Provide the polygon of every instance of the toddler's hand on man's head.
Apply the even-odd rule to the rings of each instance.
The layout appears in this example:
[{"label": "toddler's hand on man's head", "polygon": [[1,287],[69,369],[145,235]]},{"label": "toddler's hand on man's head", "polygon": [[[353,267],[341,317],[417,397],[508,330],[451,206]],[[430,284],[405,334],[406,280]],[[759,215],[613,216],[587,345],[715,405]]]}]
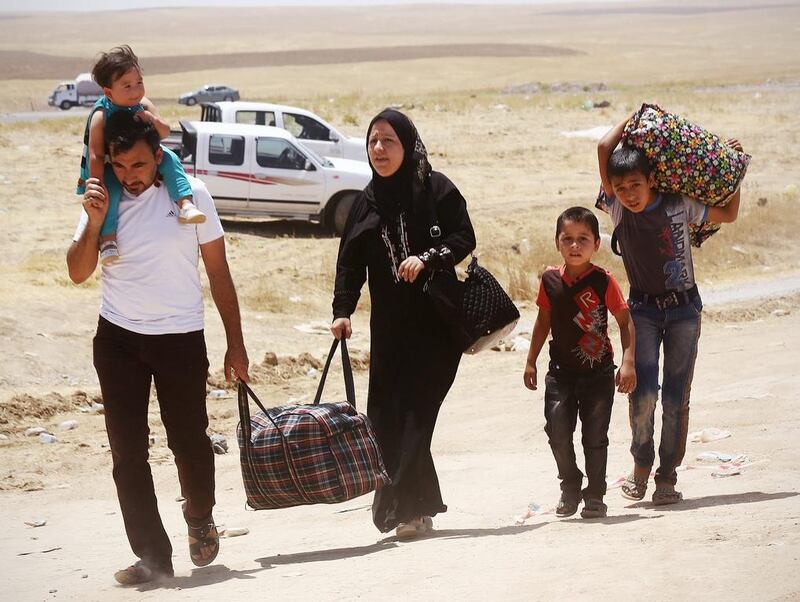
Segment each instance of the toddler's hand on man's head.
[{"label": "toddler's hand on man's head", "polygon": [[151,112],[146,110],[142,110],[135,113],[134,118],[142,122],[152,124],[154,121],[154,116]]}]

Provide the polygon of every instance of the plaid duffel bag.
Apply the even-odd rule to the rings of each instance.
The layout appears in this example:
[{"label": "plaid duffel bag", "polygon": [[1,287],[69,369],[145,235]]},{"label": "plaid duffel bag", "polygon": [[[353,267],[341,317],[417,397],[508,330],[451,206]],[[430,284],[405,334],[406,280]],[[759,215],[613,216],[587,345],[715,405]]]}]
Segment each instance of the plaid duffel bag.
[{"label": "plaid duffel bag", "polygon": [[[366,416],[356,411],[353,376],[345,341],[340,341],[347,400],[333,403],[320,403],[326,377],[339,341],[334,340],[324,368],[313,405],[285,405],[266,409],[249,386],[240,381],[238,393],[240,421],[237,431],[243,480],[248,505],[254,509],[273,509],[309,504],[342,502],[365,494],[390,483],[374,433]],[[251,397],[262,411],[250,415],[249,401]]]}]

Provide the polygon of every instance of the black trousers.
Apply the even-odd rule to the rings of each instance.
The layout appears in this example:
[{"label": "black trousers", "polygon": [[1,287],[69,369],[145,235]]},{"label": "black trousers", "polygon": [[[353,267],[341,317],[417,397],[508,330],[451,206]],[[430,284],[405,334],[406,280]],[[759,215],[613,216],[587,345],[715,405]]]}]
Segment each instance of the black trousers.
[{"label": "black trousers", "polygon": [[149,438],[148,409],[151,381],[155,383],[162,421],[166,429],[168,444],[175,457],[182,495],[185,499],[184,514],[187,520],[205,518],[211,513],[214,503],[214,456],[207,433],[206,388],[208,365],[203,331],[177,334],[145,335],[132,332],[113,324],[101,317],[93,344],[94,365],[98,376],[105,408],[105,421],[113,462],[113,475],[126,531],[132,552],[151,567],[172,569],[172,547],[160,517],[148,457]]},{"label": "black trousers", "polygon": [[552,363],[545,379],[545,428],[556,463],[563,493],[573,499],[580,499],[583,474],[577,466],[573,441],[578,415],[581,419],[581,430],[588,485],[583,491],[583,498],[602,498],[606,492],[606,479],[608,432],[615,389],[613,365],[585,376],[565,373]]}]

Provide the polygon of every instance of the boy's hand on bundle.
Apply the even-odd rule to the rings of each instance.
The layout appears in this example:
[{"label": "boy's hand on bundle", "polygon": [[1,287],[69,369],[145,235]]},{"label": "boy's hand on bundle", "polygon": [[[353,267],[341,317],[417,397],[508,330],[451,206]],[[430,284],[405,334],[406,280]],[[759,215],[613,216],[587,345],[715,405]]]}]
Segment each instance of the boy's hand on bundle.
[{"label": "boy's hand on bundle", "polygon": [[624,362],[615,376],[615,384],[616,382],[618,392],[628,394],[632,393],[636,387],[636,373],[634,367]]},{"label": "boy's hand on bundle", "polygon": [[744,152],[741,144],[738,140],[734,138],[730,138],[725,141],[726,145],[734,149],[735,150],[740,152]]},{"label": "boy's hand on bundle", "polygon": [[524,383],[527,388],[531,390],[537,390],[537,371],[535,363],[527,362],[525,367],[524,374]]}]

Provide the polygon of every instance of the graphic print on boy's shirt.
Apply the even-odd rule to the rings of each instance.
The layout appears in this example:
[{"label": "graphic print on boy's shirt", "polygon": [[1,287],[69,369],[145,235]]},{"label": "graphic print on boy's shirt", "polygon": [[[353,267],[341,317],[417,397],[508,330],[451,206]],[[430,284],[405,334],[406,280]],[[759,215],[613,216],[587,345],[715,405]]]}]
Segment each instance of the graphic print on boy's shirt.
[{"label": "graphic print on boy's shirt", "polygon": [[573,373],[587,373],[613,364],[613,351],[607,333],[608,311],[615,312],[628,306],[613,276],[601,268],[593,266],[573,282],[565,273],[561,267],[549,267],[543,274],[536,303],[539,307],[550,311],[552,339],[550,343],[550,360],[564,370]]},{"label": "graphic print on boy's shirt", "polygon": [[607,207],[615,227],[615,233],[619,241],[626,272],[632,289],[649,294],[661,294],[672,290],[683,291],[691,288],[695,285],[688,224],[703,224],[707,215],[707,207],[691,198],[675,194],[659,194],[653,203],[640,213],[633,213],[627,210],[612,196],[608,201]]},{"label": "graphic print on boy's shirt", "polygon": [[689,247],[688,221],[686,211],[682,210],[674,214],[668,214],[669,224],[664,235],[669,239],[670,249],[670,261],[665,262],[663,268],[665,279],[665,286],[667,290],[685,290],[692,287],[694,283],[693,275],[690,276],[691,262],[687,260],[686,252]]},{"label": "graphic print on boy's shirt", "polygon": [[589,367],[593,367],[603,359],[606,353],[606,348],[603,336],[607,327],[607,315],[601,308],[601,302],[596,292],[590,286],[575,295],[574,301],[579,310],[572,320],[584,333],[572,351],[581,359],[582,363],[588,363]]}]

